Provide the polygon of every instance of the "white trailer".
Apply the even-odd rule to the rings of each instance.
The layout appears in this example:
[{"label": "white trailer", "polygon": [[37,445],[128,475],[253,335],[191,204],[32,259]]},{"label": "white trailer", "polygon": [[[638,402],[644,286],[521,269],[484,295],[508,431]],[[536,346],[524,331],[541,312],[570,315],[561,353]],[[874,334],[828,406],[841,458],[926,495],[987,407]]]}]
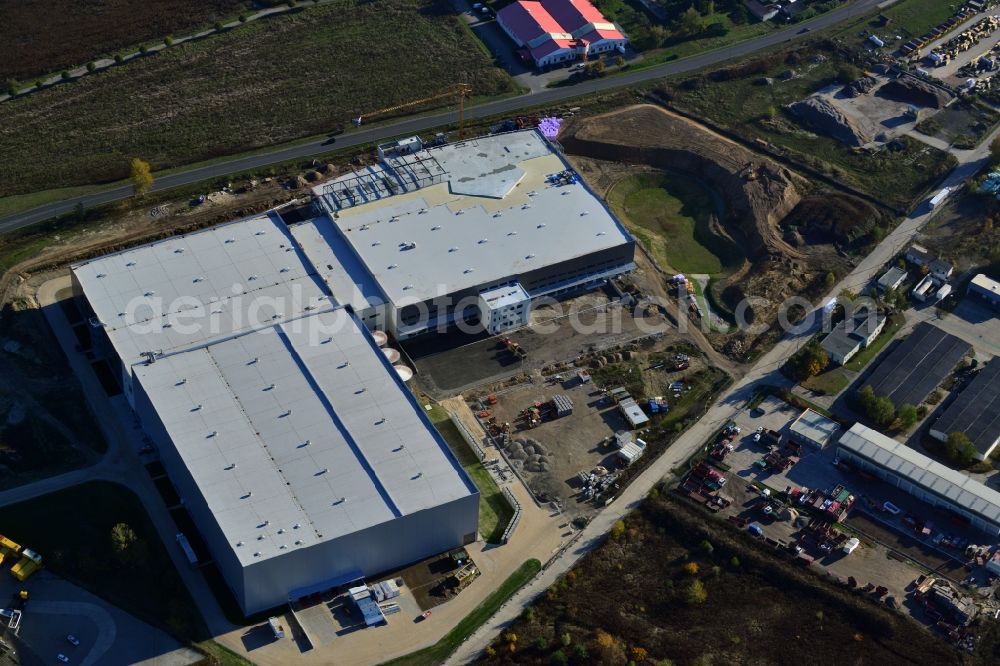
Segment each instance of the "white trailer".
[{"label": "white trailer", "polygon": [[951,188],[945,187],[938,192],[931,198],[929,203],[931,208],[935,208],[942,203],[947,199],[951,192]]}]

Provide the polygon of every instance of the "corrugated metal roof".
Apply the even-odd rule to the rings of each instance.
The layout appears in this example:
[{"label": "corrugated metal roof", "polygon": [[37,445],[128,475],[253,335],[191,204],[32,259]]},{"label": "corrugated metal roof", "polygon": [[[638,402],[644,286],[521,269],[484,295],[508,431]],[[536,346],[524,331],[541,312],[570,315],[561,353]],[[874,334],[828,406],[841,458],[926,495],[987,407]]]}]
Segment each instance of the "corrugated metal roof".
[{"label": "corrugated metal roof", "polygon": [[290,321],[193,350],[170,355],[134,367],[135,374],[230,543],[244,564],[275,556],[285,550],[315,544],[472,494],[472,486],[371,338],[346,310],[338,309]]},{"label": "corrugated metal roof", "polygon": [[972,347],[968,343],[926,322],[922,322],[914,328],[911,334],[886,357],[881,360],[864,384],[871,385],[876,395],[889,397],[898,408],[904,404],[919,405],[951,372],[959,361]]},{"label": "corrugated metal roof", "polygon": [[903,444],[861,424],[856,424],[841,437],[839,446],[857,454],[925,489],[947,499],[968,511],[975,513],[990,521],[1000,525],[1000,493],[957,471],[949,468],[910,448]]},{"label": "corrugated metal roof", "polygon": [[790,431],[813,441],[820,443],[824,446],[840,429],[840,424],[811,409],[807,409],[790,425]]}]

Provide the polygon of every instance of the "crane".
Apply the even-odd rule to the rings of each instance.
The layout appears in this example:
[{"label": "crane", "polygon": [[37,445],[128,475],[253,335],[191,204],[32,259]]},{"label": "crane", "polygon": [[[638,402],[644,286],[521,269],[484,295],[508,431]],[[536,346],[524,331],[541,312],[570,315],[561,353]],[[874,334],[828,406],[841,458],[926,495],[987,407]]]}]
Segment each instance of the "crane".
[{"label": "crane", "polygon": [[352,119],[354,125],[359,126],[372,117],[378,116],[430,102],[446,98],[457,98],[458,104],[459,130],[459,139],[463,138],[464,132],[464,100],[470,95],[472,90],[471,85],[464,83],[458,83],[446,91],[427,97],[366,113]]}]

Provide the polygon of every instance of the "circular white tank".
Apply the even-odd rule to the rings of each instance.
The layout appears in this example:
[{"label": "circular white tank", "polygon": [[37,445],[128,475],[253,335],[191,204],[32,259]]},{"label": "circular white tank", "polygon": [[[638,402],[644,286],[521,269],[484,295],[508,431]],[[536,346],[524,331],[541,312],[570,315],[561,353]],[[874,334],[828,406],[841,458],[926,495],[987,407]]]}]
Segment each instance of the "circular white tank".
[{"label": "circular white tank", "polygon": [[387,347],[383,347],[382,350],[383,353],[386,357],[390,364],[395,364],[400,360],[401,356],[400,352],[395,349]]},{"label": "circular white tank", "polygon": [[413,371],[409,367],[405,365],[400,364],[393,366],[396,370],[400,377],[404,382],[412,379],[413,375]]},{"label": "circular white tank", "polygon": [[372,331],[372,335],[378,346],[381,347],[385,345],[387,341],[387,335],[383,332],[378,330]]}]

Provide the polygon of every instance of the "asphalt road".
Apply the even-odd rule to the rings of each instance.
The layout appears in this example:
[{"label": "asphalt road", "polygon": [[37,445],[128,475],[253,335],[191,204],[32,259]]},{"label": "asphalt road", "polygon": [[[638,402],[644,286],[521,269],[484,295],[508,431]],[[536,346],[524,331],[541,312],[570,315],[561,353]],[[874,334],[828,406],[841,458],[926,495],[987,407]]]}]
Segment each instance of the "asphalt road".
[{"label": "asphalt road", "polygon": [[[692,71],[773,47],[833,26],[854,17],[871,12],[877,7],[893,4],[894,0],[857,0],[852,3],[829,12],[807,22],[723,49],[616,76],[588,81],[572,86],[544,90],[532,94],[489,102],[466,109],[466,116],[471,119],[511,113],[529,106],[552,104],[576,97],[627,86],[663,77]],[[356,146],[394,136],[416,133],[454,122],[456,114],[451,111],[404,120],[337,137],[335,144],[323,139],[287,147],[280,147],[262,153],[157,177],[151,191],[160,191],[290,160],[305,158],[340,148]],[[120,186],[111,189],[47,204],[0,219],[0,233],[5,233],[70,212],[79,204],[91,207],[127,198],[133,194],[131,186]]]}]

